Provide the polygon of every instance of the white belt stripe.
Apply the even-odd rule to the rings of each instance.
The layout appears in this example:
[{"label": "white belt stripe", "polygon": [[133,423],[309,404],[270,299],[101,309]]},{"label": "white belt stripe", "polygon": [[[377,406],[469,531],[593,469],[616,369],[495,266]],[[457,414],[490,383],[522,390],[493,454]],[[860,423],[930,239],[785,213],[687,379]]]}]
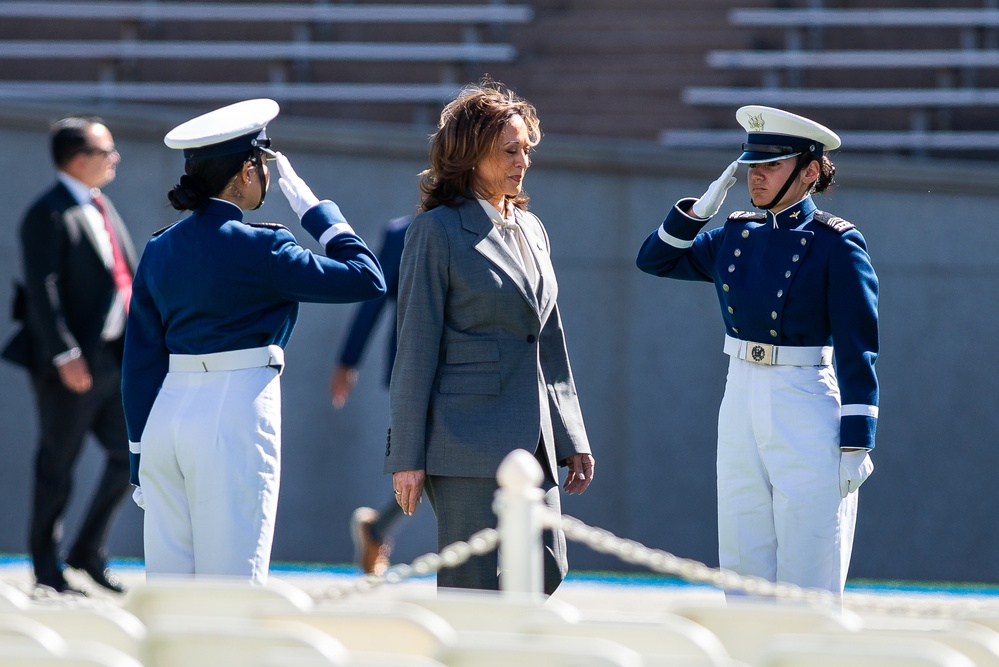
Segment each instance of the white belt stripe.
[{"label": "white belt stripe", "polygon": [[[766,365],[805,366],[822,366],[831,365],[833,360],[833,348],[829,346],[817,347],[781,346],[745,341],[726,335],[724,347],[724,353],[734,357],[754,363],[762,363]],[[756,347],[769,349],[771,353],[769,359],[753,359],[752,353]]]},{"label": "white belt stripe", "polygon": [[280,346],[272,345],[263,347],[197,355],[187,355],[171,354],[169,360],[169,372],[196,372],[229,371],[267,366],[282,368],[284,364],[284,351]]}]

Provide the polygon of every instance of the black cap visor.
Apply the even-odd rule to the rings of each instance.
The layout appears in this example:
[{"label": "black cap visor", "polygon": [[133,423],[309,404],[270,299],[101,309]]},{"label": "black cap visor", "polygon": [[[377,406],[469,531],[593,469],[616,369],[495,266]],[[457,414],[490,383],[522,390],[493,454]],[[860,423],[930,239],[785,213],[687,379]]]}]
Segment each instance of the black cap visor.
[{"label": "black cap visor", "polygon": [[806,138],[775,134],[750,133],[747,142],[742,145],[744,153],[736,160],[741,163],[761,163],[781,160],[807,152],[811,153],[817,158],[821,158],[822,152],[822,144]]},{"label": "black cap visor", "polygon": [[240,153],[249,153],[256,148],[268,148],[271,142],[263,129],[222,142],[200,147],[183,149],[184,159],[190,159],[218,157]]}]

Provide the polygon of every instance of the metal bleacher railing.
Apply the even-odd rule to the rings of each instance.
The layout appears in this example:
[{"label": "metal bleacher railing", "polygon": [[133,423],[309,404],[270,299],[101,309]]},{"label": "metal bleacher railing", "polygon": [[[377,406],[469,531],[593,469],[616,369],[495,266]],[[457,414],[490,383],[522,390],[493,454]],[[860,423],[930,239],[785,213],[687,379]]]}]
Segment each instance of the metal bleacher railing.
[{"label": "metal bleacher railing", "polygon": [[[904,148],[912,150],[987,151],[999,150],[999,133],[985,127],[948,127],[948,111],[999,107],[999,89],[976,86],[978,72],[999,68],[999,50],[996,42],[999,25],[999,9],[980,8],[839,9],[816,7],[808,9],[732,9],[727,16],[730,25],[752,29],[784,29],[784,48],[764,50],[721,50],[708,52],[705,62],[713,68],[740,71],[755,70],[761,72],[762,86],[695,86],[684,89],[681,100],[691,106],[736,106],[751,103],[798,108],[864,109],[907,112],[910,126],[908,130],[865,128],[859,132],[843,132],[863,142],[849,142],[873,151]],[[823,47],[833,29],[871,29],[929,31],[954,36],[955,49],[827,49]],[[801,85],[803,71],[882,71],[881,80],[889,85],[862,87],[813,87]],[[728,141],[733,134],[708,130],[675,130],[662,133],[661,142],[676,146],[714,146]],[[936,86],[900,87],[891,85],[894,72],[920,70],[935,75]]]},{"label": "metal bleacher railing", "polygon": [[[0,63],[57,63],[51,70],[58,75],[58,63],[89,58],[101,64],[95,80],[0,80],[0,99],[84,99],[108,101],[222,100],[259,96],[271,96],[281,101],[435,103],[448,99],[460,87],[451,66],[513,61],[518,55],[512,44],[481,41],[482,29],[532,21],[532,7],[521,4],[359,4],[226,2],[206,3],[143,1],[111,2],[57,1],[0,2],[0,18],[47,21],[118,22],[120,39],[72,39],[0,40]],[[188,66],[201,62],[248,61],[269,62],[269,81],[126,80],[117,74],[120,64],[148,61],[178,62]],[[301,64],[331,61],[429,63],[442,66],[438,80],[400,81],[366,81],[292,80],[291,71],[302,72]],[[461,42],[336,41],[314,39],[310,27],[360,24],[451,26],[464,28]],[[142,26],[170,24],[200,25],[207,23],[245,23],[292,27],[294,38],[252,41],[152,39],[142,36]]]}]

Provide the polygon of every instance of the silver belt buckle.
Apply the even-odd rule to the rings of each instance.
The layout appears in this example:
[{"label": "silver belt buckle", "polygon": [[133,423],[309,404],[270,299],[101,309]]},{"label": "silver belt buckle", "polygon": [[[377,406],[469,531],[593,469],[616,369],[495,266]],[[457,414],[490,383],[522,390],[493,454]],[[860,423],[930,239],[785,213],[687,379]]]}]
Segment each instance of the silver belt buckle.
[{"label": "silver belt buckle", "polygon": [[770,344],[752,342],[748,342],[747,346],[745,359],[750,362],[762,365],[772,365],[774,362],[773,354],[774,346]]}]

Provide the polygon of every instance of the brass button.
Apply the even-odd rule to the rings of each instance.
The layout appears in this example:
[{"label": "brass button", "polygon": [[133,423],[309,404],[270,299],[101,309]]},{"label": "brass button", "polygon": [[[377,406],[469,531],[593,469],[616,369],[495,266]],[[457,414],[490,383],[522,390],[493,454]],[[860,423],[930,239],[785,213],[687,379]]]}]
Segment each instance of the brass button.
[{"label": "brass button", "polygon": [[730,288],[728,284],[723,284],[722,288],[724,292],[729,292],[730,290]]},{"label": "brass button", "polygon": [[787,270],[785,274],[785,278],[790,278],[791,274],[790,270]]},{"label": "brass button", "polygon": [[805,246],[807,244],[807,240],[805,238],[801,238],[800,242],[802,246]]},{"label": "brass button", "polygon": [[794,254],[792,258],[792,262],[798,262],[800,258],[801,257],[797,254]]},{"label": "brass button", "polygon": [[734,327],[732,327],[732,329],[733,333],[738,334],[739,332],[738,328]]},{"label": "brass button", "polygon": [[774,330],[770,330],[770,335],[773,337],[777,337],[778,333]]},{"label": "brass button", "polygon": [[728,272],[730,272],[730,273],[735,271],[735,265],[733,264],[728,267]]},{"label": "brass button", "polygon": [[736,249],[734,252],[734,256],[737,257],[741,256],[741,251],[740,249]]},{"label": "brass button", "polygon": [[771,315],[772,320],[776,320],[778,317],[778,315],[776,311],[773,311]]},{"label": "brass button", "polygon": [[734,308],[730,306],[727,309],[728,313],[730,314],[734,314]]},{"label": "brass button", "polygon": [[777,298],[782,298],[783,294],[784,293],[782,289],[779,289],[777,293]]},{"label": "brass button", "polygon": [[749,234],[749,231],[744,229],[742,232],[742,238],[748,238]]}]

